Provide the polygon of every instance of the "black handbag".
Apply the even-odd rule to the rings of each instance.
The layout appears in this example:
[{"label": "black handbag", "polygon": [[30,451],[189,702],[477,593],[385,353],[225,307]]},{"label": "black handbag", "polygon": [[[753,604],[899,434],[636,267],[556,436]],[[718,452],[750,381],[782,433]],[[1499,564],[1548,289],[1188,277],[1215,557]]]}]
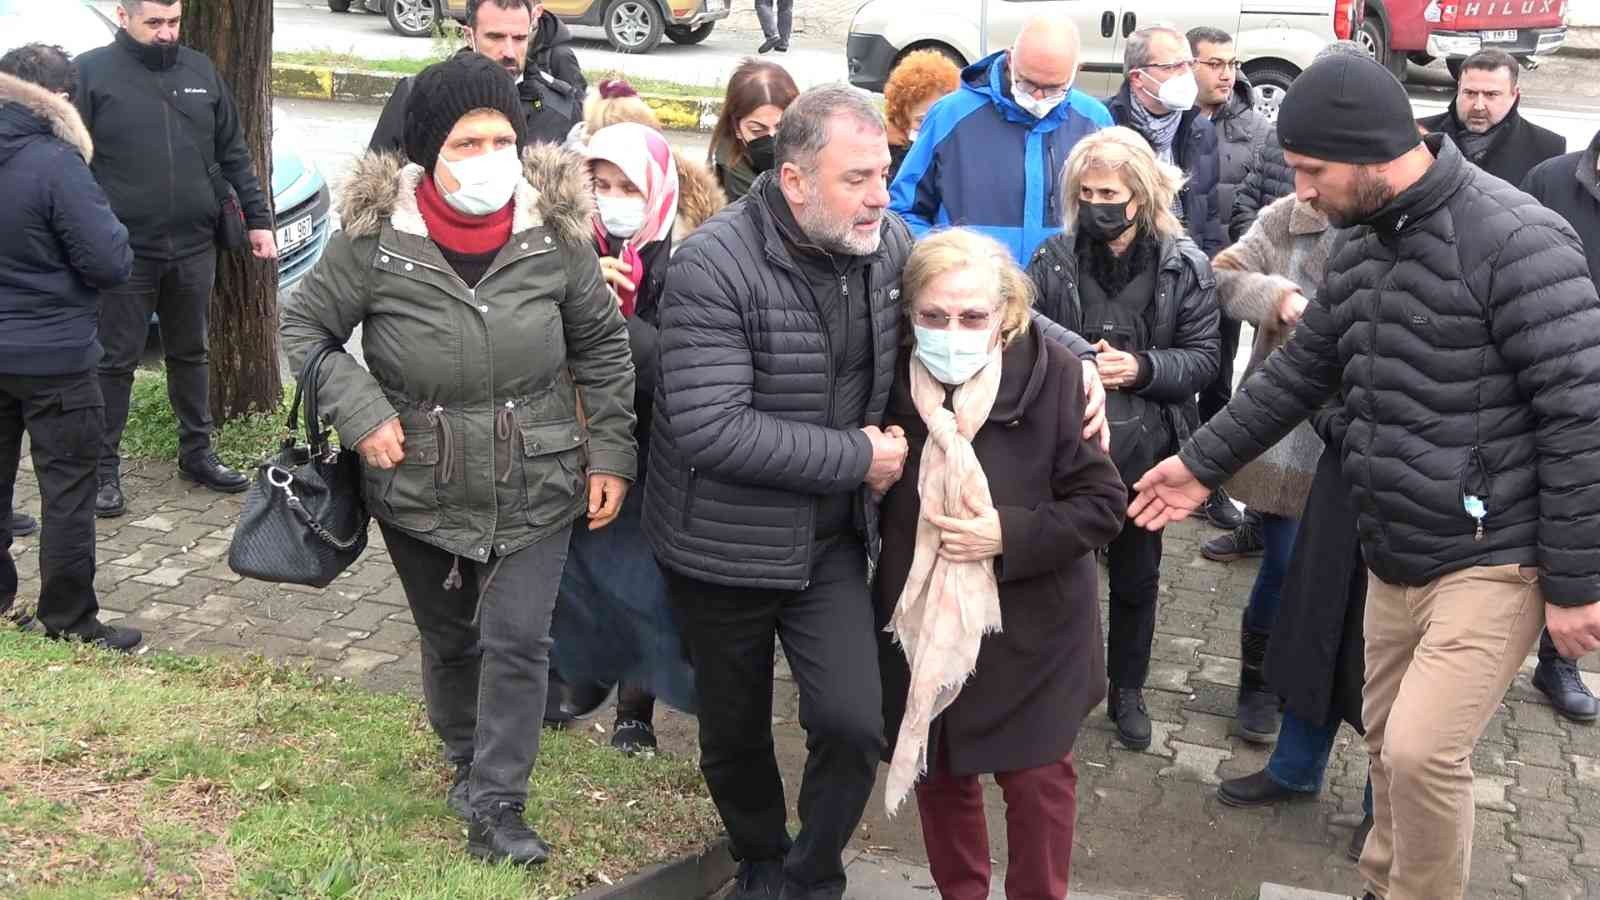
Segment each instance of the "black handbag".
[{"label": "black handbag", "polygon": [[[362,472],[358,453],[330,446],[330,430],[322,428],[317,405],[319,366],[330,353],[343,352],[337,344],[321,346],[308,357],[298,382],[288,420],[289,435],[276,457],[259,465],[229,549],[228,565],[237,574],[262,581],[325,587],[360,556],[367,544],[369,517],[361,497]],[[295,432],[303,397],[305,445],[301,445]]]}]

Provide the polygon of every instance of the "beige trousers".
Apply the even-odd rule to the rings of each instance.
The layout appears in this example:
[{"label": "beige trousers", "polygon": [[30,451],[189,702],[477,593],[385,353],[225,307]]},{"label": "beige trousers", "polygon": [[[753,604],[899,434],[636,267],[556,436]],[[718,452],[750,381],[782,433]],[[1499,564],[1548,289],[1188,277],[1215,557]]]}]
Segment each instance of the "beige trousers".
[{"label": "beige trousers", "polygon": [[1459,570],[1418,588],[1392,585],[1370,575],[1365,610],[1365,679],[1363,711],[1374,796],[1374,823],[1359,866],[1368,888],[1381,900],[1448,900],[1463,897],[1469,876],[1474,817],[1472,751],[1544,626],[1544,602],[1534,567],[1507,565]]}]

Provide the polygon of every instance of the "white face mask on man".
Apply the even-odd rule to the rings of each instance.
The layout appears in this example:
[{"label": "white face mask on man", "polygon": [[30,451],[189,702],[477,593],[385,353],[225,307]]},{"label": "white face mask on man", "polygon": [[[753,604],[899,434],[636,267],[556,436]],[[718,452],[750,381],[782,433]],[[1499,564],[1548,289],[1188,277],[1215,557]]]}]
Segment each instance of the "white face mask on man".
[{"label": "white face mask on man", "polygon": [[1186,111],[1193,108],[1198,97],[1199,87],[1195,75],[1191,72],[1184,72],[1169,79],[1161,84],[1156,94],[1152,95],[1146,89],[1145,93],[1171,111]]},{"label": "white face mask on man", "polygon": [[1059,105],[1066,100],[1067,94],[1071,89],[1071,81],[1064,87],[1059,94],[1050,95],[1043,98],[1036,98],[1023,87],[1013,74],[1012,79],[1012,95],[1015,102],[1023,109],[1038,119],[1043,119]]},{"label": "white face mask on man", "polygon": [[[516,186],[523,177],[522,165],[514,146],[451,162],[441,155],[438,159],[434,179],[441,195],[450,206],[463,214],[471,216],[487,216],[504,208],[514,194]],[[441,170],[452,176],[460,185],[454,192],[447,190],[438,177]]]},{"label": "white face mask on man", "polygon": [[596,194],[597,211],[602,225],[608,233],[618,238],[627,239],[634,237],[644,225],[646,214],[644,197],[615,197]]}]

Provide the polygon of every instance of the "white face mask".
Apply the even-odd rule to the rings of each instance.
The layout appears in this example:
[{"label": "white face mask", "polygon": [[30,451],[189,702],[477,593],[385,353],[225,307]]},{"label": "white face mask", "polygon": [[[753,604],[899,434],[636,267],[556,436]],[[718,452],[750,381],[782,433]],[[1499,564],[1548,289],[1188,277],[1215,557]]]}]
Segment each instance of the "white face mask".
[{"label": "white face mask", "polygon": [[1169,79],[1161,85],[1154,99],[1171,111],[1186,111],[1193,108],[1198,96],[1199,87],[1193,72],[1186,72]]},{"label": "white face mask", "polygon": [[1012,80],[1013,99],[1020,107],[1037,118],[1043,119],[1061,103],[1065,101],[1067,93],[1072,89],[1070,81],[1059,96],[1050,96],[1042,99],[1036,98],[1020,89],[1014,76]]},{"label": "white face mask", "polygon": [[646,215],[645,202],[642,197],[613,197],[596,194],[597,211],[601,222],[608,233],[616,237],[625,239],[632,238],[643,227]]},{"label": "white face mask", "polygon": [[910,143],[915,143],[918,138],[920,132],[917,128],[906,132]]},{"label": "white face mask", "polygon": [[[446,202],[457,211],[470,216],[486,216],[504,208],[513,196],[516,186],[523,176],[522,166],[514,146],[452,162],[440,155],[435,174],[435,183]],[[438,168],[447,171],[461,186],[454,192],[447,191],[439,179]]]},{"label": "white face mask", "polygon": [[991,360],[990,342],[994,332],[993,327],[981,331],[965,330],[934,329],[914,324],[916,356],[936,379],[944,384],[954,386],[963,384],[984,368]]}]

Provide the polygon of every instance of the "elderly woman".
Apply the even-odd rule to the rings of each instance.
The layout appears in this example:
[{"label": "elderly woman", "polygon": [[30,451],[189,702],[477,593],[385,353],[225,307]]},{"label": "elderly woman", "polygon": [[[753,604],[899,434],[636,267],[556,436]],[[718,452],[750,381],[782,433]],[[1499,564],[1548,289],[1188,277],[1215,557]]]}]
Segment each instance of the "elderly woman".
[{"label": "elderly woman", "polygon": [[479,858],[528,865],[546,861],[551,849],[523,820],[530,773],[537,757],[547,686],[551,619],[574,520],[587,513],[589,529],[603,527],[616,517],[636,470],[633,403],[634,378],[625,323],[593,252],[592,203],[581,159],[549,146],[520,157],[526,138],[516,87],[502,68],[482,55],[462,53],[416,76],[405,122],[406,161],[380,154],[358,161],[341,202],[342,231],[286,308],[282,340],[294,366],[327,342],[343,345],[360,325],[366,367],[341,352],[324,362],[318,399],[341,435],[363,457],[365,505],[378,520],[422,639],[424,693],[430,720],[457,772],[447,803],[468,820],[468,851]]},{"label": "elderly woman", "polygon": [[1031,287],[1001,245],[970,230],[954,229],[920,242],[905,267],[902,285],[914,340],[899,358],[885,428],[903,430],[910,447],[903,476],[881,502],[883,542],[876,599],[880,624],[887,623],[898,643],[881,645],[886,719],[894,748],[887,790],[892,811],[924,770],[927,776],[914,788],[934,879],[946,900],[989,898],[990,861],[979,773],[994,773],[1007,803],[1009,859],[1007,894],[1014,897],[1066,897],[1074,823],[1076,774],[1070,754],[1082,719],[1104,697],[1102,648],[1093,551],[1117,535],[1126,501],[1121,477],[1095,443],[1083,439],[1083,372],[1077,358],[1029,326]]},{"label": "elderly woman", "polygon": [[[1128,486],[1177,447],[1197,392],[1214,378],[1218,367],[1219,317],[1214,276],[1206,256],[1187,237],[1172,208],[1183,177],[1177,168],[1158,161],[1146,140],[1130,129],[1115,126],[1079,141],[1068,159],[1063,187],[1068,229],[1042,244],[1029,265],[1041,313],[1097,345],[1099,373],[1106,387],[1113,459]],[[1139,529],[1130,522],[1109,546],[1108,710],[1124,746],[1141,751],[1151,743],[1151,724],[1142,694],[1153,644],[1162,551],[1162,534]]]},{"label": "elderly woman", "polygon": [[916,140],[926,114],[935,102],[956,90],[960,84],[960,68],[944,53],[933,50],[919,50],[907,54],[891,72],[884,89],[885,107],[891,156],[891,163],[888,179],[893,182],[910,147]]}]

